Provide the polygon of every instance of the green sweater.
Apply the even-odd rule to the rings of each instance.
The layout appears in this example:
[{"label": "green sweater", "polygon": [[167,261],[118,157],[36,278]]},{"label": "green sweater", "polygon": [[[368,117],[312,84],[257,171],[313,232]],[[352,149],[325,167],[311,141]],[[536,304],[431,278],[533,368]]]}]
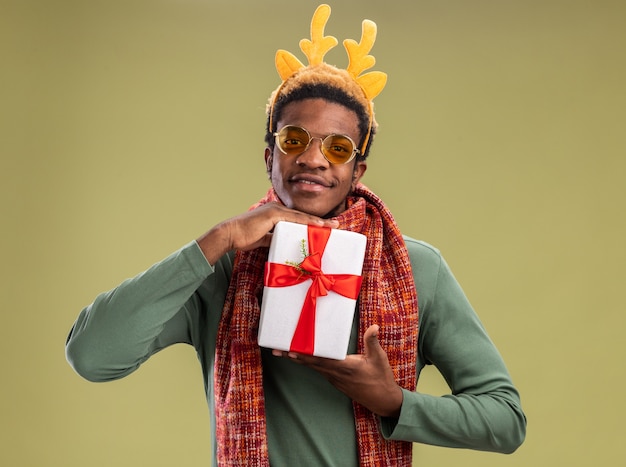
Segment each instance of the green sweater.
[{"label": "green sweater", "polygon": [[[405,237],[411,260],[418,298],[420,323],[417,374],[427,364],[434,364],[451,387],[451,394],[441,397],[405,391],[400,417],[396,419],[381,418],[381,430],[385,438],[445,446],[511,453],[520,445],[525,436],[526,420],[521,407],[518,393],[512,383],[504,363],[447,265],[437,250],[427,244]],[[215,427],[213,377],[216,334],[232,270],[233,253],[224,256],[213,268],[206,260],[197,244],[192,242],[141,274],[98,296],[92,304],[82,310],[69,335],[66,347],[67,360],[81,376],[92,381],[106,381],[121,378],[131,373],[156,352],[175,343],[186,343],[194,346],[202,367],[211,420],[211,434]],[[358,459],[353,415],[351,401],[313,370],[278,357],[265,348],[262,352],[268,433],[268,447],[272,466],[358,466]],[[353,324],[349,353],[355,353],[358,317]],[[211,435],[215,466],[216,439]]]}]

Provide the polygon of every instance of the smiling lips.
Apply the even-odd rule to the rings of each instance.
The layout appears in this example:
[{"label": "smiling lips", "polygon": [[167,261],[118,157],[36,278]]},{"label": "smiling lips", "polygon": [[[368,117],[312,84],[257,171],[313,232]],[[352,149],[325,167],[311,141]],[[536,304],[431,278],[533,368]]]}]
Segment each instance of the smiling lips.
[{"label": "smiling lips", "polygon": [[288,180],[292,183],[300,183],[304,185],[310,185],[311,187],[320,186],[326,188],[331,188],[333,184],[331,184],[322,177],[311,174],[298,174],[292,177]]}]

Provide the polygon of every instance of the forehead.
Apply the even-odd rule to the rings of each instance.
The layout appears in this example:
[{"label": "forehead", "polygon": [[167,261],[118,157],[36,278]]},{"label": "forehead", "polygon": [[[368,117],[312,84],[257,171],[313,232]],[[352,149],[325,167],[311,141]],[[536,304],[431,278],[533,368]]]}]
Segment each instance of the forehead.
[{"label": "forehead", "polygon": [[280,128],[286,125],[296,125],[306,128],[313,136],[321,136],[335,133],[348,135],[356,141],[359,136],[359,120],[355,111],[341,104],[323,99],[319,98],[311,98],[291,102],[284,107],[277,128]]}]

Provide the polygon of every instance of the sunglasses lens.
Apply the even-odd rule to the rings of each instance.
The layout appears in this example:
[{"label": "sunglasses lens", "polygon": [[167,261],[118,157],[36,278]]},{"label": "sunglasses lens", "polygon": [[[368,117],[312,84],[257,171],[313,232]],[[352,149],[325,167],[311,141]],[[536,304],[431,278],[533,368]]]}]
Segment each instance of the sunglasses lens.
[{"label": "sunglasses lens", "polygon": [[354,151],[354,144],[350,139],[342,135],[330,135],[323,140],[323,150],[326,157],[331,163],[338,164],[343,164],[350,160]]},{"label": "sunglasses lens", "polygon": [[277,133],[277,143],[282,151],[286,154],[291,155],[298,155],[305,151],[310,140],[308,133],[302,128],[291,126],[285,126]]}]

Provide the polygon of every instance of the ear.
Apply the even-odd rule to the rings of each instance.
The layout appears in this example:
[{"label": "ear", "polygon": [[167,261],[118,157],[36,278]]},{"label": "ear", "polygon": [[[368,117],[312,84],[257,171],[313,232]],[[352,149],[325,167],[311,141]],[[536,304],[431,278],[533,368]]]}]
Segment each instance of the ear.
[{"label": "ear", "polygon": [[367,163],[364,161],[356,161],[352,177],[352,189],[354,190],[356,186],[359,182],[365,173],[367,169]]},{"label": "ear", "polygon": [[273,152],[271,148],[270,147],[266,147],[264,152],[264,156],[266,168],[268,175],[271,174],[272,167],[273,161]]}]

